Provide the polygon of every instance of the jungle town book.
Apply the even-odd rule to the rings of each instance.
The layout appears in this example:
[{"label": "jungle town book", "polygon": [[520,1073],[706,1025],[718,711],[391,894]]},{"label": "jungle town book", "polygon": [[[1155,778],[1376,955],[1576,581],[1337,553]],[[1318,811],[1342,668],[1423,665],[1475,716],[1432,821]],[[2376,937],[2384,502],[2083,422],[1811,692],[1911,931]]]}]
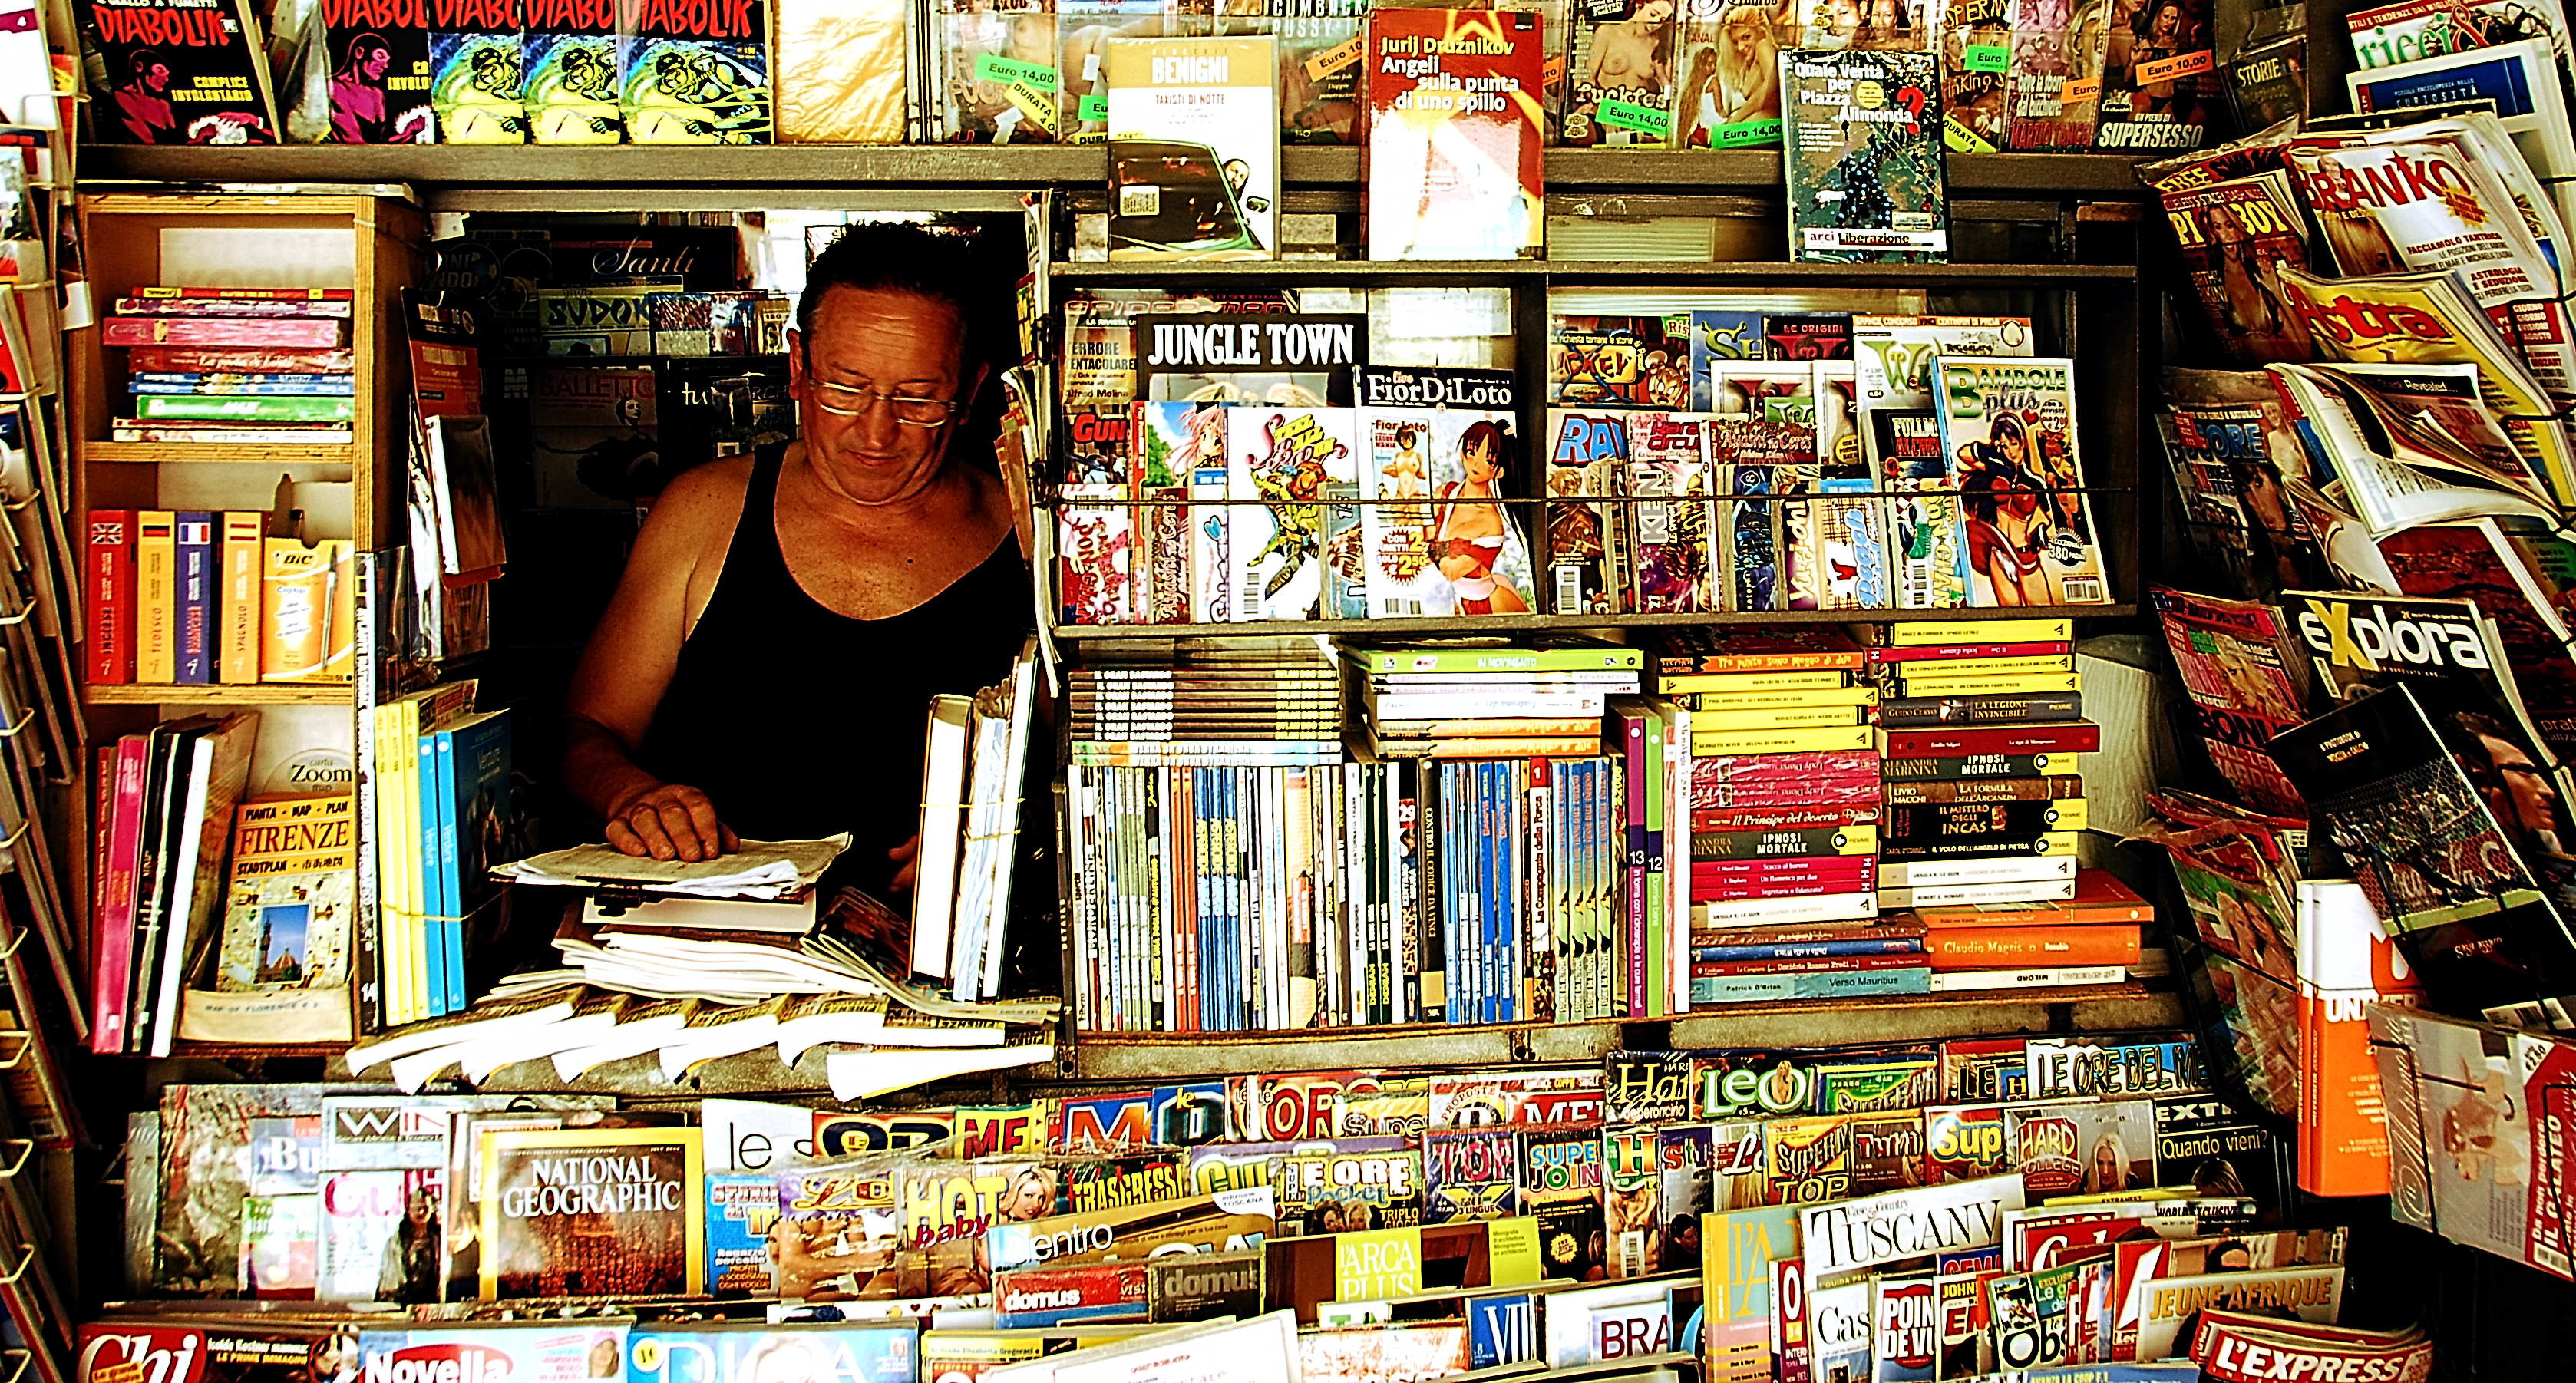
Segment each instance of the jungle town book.
[{"label": "jungle town book", "polygon": [[100,96],[90,130],[101,141],[146,144],[272,144],[278,142],[278,120],[267,64],[250,38],[257,30],[246,0],[85,0],[80,11],[98,50],[108,88]]},{"label": "jungle town book", "polygon": [[697,1294],[703,1291],[703,1169],[701,1140],[695,1128],[495,1131],[485,1139],[482,1160],[484,1195],[479,1297],[486,1301],[532,1296]]},{"label": "jungle town book", "polygon": [[1938,91],[1934,54],[1875,50],[1792,50],[1781,53],[1790,249],[1793,261],[1946,263],[1949,247]]},{"label": "jungle town book", "polygon": [[1544,227],[1541,146],[1545,53],[1540,15],[1506,10],[1380,9],[1369,20],[1365,90],[1366,132],[1362,150],[1368,258],[1375,260],[1505,259],[1538,255]]},{"label": "jungle town book", "polygon": [[1275,37],[1227,38],[1112,38],[1103,61],[1109,141],[1109,257],[1119,259],[1264,259],[1277,258],[1280,150]]},{"label": "jungle town book", "polygon": [[323,0],[322,13],[331,72],[328,79],[329,131],[325,142],[346,144],[433,143],[438,138],[432,104],[431,25],[428,6],[387,4],[379,0]]}]

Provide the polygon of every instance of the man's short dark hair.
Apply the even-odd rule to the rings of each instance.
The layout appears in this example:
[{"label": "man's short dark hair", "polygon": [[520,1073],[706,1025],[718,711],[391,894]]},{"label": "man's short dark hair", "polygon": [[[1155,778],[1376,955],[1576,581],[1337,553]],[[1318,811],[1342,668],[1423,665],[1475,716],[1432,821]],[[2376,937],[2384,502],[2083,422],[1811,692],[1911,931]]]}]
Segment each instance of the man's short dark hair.
[{"label": "man's short dark hair", "polygon": [[852,224],[811,261],[795,318],[799,332],[810,339],[814,314],[821,300],[835,287],[909,293],[950,305],[964,327],[964,359],[970,366],[983,358],[982,298],[989,273],[968,236],[914,222],[887,221]]}]

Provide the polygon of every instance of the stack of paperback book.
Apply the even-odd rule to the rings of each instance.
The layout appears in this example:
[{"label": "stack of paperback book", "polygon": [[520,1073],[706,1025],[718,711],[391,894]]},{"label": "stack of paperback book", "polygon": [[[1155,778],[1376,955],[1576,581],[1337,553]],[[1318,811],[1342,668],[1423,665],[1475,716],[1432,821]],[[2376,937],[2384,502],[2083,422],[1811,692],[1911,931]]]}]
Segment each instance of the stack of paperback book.
[{"label": "stack of paperback book", "polygon": [[1236,641],[1228,644],[1195,644],[1156,660],[1099,659],[1069,670],[1068,722],[1074,763],[1141,766],[1205,763],[1296,765],[1338,762],[1342,756],[1343,718],[1338,675],[1307,646]]},{"label": "stack of paperback book", "polygon": [[513,804],[511,728],[507,709],[476,712],[477,684],[469,679],[412,693],[373,708],[368,729],[375,742],[369,837],[374,848],[379,926],[376,951],[384,975],[383,1002],[389,1022],[406,1023],[453,1013],[466,1008],[465,958],[471,918],[497,896],[487,868],[515,856],[521,828]]},{"label": "stack of paperback book", "polygon": [[1923,992],[1926,974],[1919,955],[1898,963],[1880,955],[1752,953],[1740,947],[1768,944],[1766,938],[1737,935],[1745,928],[1877,920],[1880,760],[1865,716],[1880,692],[1858,679],[1863,650],[1836,631],[1718,632],[1691,629],[1669,635],[1658,655],[1658,689],[1689,716],[1691,997],[1695,1003]]},{"label": "stack of paperback book", "polygon": [[102,345],[125,348],[131,414],[112,421],[114,441],[267,444],[349,443],[356,413],[354,352],[351,348],[352,289],[141,287],[118,299],[102,327]]},{"label": "stack of paperback book", "polygon": [[1356,657],[1355,698],[1363,708],[1365,738],[1370,753],[1379,759],[1505,757],[1596,753],[1601,745],[1602,721],[1611,697],[1635,694],[1640,688],[1642,656],[1638,650],[1583,643],[1537,648],[1491,646],[1429,647],[1367,650]]}]

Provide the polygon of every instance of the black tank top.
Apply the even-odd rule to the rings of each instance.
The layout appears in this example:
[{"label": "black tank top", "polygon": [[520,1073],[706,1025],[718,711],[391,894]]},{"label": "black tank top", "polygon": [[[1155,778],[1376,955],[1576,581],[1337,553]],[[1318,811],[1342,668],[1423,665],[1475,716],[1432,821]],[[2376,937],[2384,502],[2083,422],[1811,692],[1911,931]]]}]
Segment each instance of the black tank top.
[{"label": "black tank top", "polygon": [[1005,678],[1030,629],[1033,609],[1026,564],[1010,532],[984,561],[922,604],[886,619],[851,619],[820,605],[796,582],[779,549],[774,508],[784,446],[758,452],[719,583],[684,645],[639,756],[641,765],[666,781],[706,791],[723,822],[745,838],[802,840],[850,830],[855,841],[840,874],[883,898],[893,867],[884,853],[918,831],[924,727],[934,693],[967,694]]}]

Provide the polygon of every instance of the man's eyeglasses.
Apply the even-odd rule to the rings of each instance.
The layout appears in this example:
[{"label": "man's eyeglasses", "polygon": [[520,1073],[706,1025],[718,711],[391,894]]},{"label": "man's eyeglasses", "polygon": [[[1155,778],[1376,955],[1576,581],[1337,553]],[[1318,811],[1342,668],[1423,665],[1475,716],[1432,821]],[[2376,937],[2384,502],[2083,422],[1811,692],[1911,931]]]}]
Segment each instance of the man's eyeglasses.
[{"label": "man's eyeglasses", "polygon": [[928,428],[945,425],[961,407],[957,400],[902,394],[891,394],[839,384],[811,381],[814,406],[828,414],[845,417],[864,417],[879,401],[888,404],[899,424]]}]

